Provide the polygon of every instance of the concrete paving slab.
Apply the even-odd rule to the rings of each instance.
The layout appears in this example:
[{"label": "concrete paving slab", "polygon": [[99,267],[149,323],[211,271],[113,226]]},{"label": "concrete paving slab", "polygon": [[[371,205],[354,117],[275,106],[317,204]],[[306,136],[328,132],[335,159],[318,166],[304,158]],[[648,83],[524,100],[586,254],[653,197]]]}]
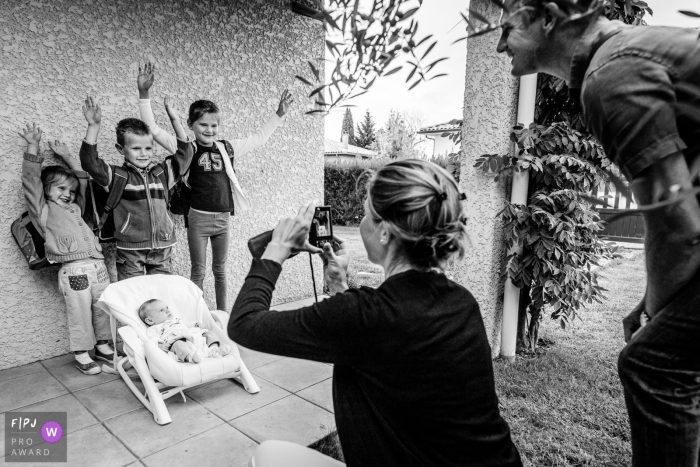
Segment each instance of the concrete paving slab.
[{"label": "concrete paving slab", "polygon": [[305,360],[290,358],[285,358],[257,368],[250,372],[255,375],[259,376],[290,392],[296,392],[331,377],[333,371],[331,367],[322,363]]},{"label": "concrete paving slab", "polygon": [[282,356],[274,355],[256,351],[240,346],[238,346],[240,351],[242,360],[248,369],[250,370],[284,358],[286,358]]},{"label": "concrete paving slab", "polygon": [[328,434],[335,427],[335,423],[333,414],[294,395],[287,397],[231,421],[231,425],[259,443],[271,439],[288,441],[307,446]]},{"label": "concrete paving slab", "polygon": [[44,371],[44,367],[39,362],[35,362],[29,364],[3,370],[0,370],[0,381],[5,381],[19,377],[27,375]]},{"label": "concrete paving slab", "polygon": [[167,425],[158,425],[153,418],[151,412],[144,408],[108,420],[104,422],[108,429],[113,433],[141,459],[213,428],[225,422],[192,399],[183,402],[181,396],[177,395],[165,401],[173,421]]},{"label": "concrete paving slab", "polygon": [[242,467],[247,466],[249,460],[258,444],[228,424],[224,424],[147,457],[142,460],[147,467],[201,466],[212,467]]},{"label": "concrete paving slab", "polygon": [[334,413],[334,409],[332,393],[332,378],[330,378],[300,391],[296,393],[296,395],[325,409],[333,413]]},{"label": "concrete paving slab", "polygon": [[68,393],[68,390],[44,369],[43,371],[7,380],[0,380],[0,413],[9,411],[57,397]]},{"label": "concrete paving slab", "polygon": [[110,374],[103,372],[97,375],[86,375],[80,372],[75,366],[75,359],[73,354],[66,354],[66,355],[55,357],[41,362],[54,376],[70,390],[74,391],[98,385],[107,382],[120,378],[118,375]]},{"label": "concrete paving slab", "polygon": [[123,380],[119,379],[85,389],[72,392],[78,400],[79,400],[101,421],[121,415],[143,407],[143,405],[134,395]]},{"label": "concrete paving slab", "polygon": [[260,392],[256,394],[251,394],[245,391],[239,384],[227,379],[216,382],[212,384],[200,387],[187,393],[187,397],[191,397],[222,419],[228,421],[260,408],[282,398],[289,396],[289,392],[261,378],[257,378],[257,382],[260,387]]}]

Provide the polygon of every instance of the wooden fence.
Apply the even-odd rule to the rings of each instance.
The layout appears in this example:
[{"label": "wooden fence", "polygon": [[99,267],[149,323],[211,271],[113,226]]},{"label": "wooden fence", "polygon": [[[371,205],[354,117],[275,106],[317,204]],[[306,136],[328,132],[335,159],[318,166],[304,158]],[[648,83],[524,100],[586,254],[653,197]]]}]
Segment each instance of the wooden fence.
[{"label": "wooden fence", "polygon": [[[641,214],[636,210],[637,206],[634,200],[628,199],[612,187],[605,186],[599,187],[594,196],[602,199],[606,199],[609,207],[597,209],[602,220],[606,222],[601,236],[609,240],[623,242],[640,243],[644,243],[645,227],[644,220]],[[606,221],[621,212],[630,212],[630,215],[617,219],[610,223]]]}]

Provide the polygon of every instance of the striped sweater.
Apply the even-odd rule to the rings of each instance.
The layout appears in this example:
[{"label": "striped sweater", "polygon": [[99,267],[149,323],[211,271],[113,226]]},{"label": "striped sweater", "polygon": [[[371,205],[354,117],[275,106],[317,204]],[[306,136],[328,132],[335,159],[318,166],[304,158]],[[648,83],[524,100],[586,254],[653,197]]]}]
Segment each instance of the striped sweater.
[{"label": "striped sweater", "polygon": [[[159,164],[152,163],[144,169],[140,169],[127,162],[122,165],[128,171],[128,179],[121,199],[113,211],[117,248],[129,250],[156,249],[168,248],[176,243],[174,223],[167,207],[165,190],[170,190],[189,166],[193,152],[191,142],[178,140],[177,151],[174,156]],[[80,150],[81,167],[100,185],[108,191],[112,184],[114,173],[113,167],[98,157],[97,146],[84,141]],[[159,178],[152,173],[156,167],[162,167],[166,174],[167,186],[164,187]]]}]

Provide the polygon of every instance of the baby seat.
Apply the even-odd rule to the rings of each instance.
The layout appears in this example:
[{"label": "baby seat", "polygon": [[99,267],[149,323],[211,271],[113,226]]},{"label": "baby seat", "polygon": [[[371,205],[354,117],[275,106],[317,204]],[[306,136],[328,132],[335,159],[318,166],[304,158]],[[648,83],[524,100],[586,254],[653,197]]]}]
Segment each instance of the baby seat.
[{"label": "baby seat", "polygon": [[[218,310],[210,311],[203,298],[203,293],[194,283],[183,277],[175,275],[148,275],[128,279],[108,285],[96,305],[111,316],[112,337],[116,343],[116,319],[124,324],[118,331],[124,343],[125,356],[119,362],[115,352],[114,366],[134,394],[153,415],[156,422],[162,426],[172,421],[165,404],[164,400],[179,393],[185,398],[183,390],[206,382],[230,377],[241,383],[248,393],[259,393],[259,387],[241,359],[237,346],[227,335],[228,314]],[[158,299],[167,303],[173,315],[185,321],[199,321],[216,335],[222,345],[229,344],[233,351],[223,358],[206,358],[199,364],[177,362],[148,338],[146,333],[147,327],[138,316],[138,310],[141,304],[149,299]],[[145,388],[144,394],[136,386],[123,367],[127,361],[134,367]]]}]

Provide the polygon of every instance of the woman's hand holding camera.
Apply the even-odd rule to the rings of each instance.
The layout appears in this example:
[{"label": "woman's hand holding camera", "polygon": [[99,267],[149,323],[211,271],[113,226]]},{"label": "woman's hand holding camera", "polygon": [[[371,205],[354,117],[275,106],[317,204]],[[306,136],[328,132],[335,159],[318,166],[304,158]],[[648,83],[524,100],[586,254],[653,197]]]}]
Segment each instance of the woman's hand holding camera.
[{"label": "woman's hand holding camera", "polygon": [[288,258],[290,254],[304,251],[312,253],[321,253],[322,250],[310,244],[308,240],[308,235],[310,227],[315,211],[315,205],[311,203],[300,209],[296,217],[292,218],[287,218],[280,220],[273,232],[272,238],[261,258],[271,260],[281,264]]},{"label": "woman's hand holding camera", "polygon": [[324,279],[330,290],[330,295],[334,295],[337,293],[342,293],[348,289],[347,280],[347,271],[349,263],[349,256],[345,246],[345,241],[334,235],[332,242],[328,242],[323,247],[323,252],[321,256],[324,266]]}]

